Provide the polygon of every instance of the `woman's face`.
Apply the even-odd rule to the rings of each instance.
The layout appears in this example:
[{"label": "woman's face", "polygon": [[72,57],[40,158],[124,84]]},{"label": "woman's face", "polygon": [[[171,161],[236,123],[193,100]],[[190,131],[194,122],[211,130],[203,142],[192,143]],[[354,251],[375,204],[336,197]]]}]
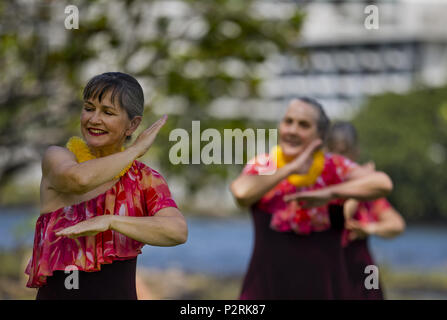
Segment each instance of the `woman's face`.
[{"label": "woman's face", "polygon": [[336,137],[332,143],[330,150],[330,152],[338,154],[343,156],[351,160],[355,161],[357,157],[357,150],[355,149],[349,148],[349,146],[347,142],[342,138],[344,137]]},{"label": "woman's face", "polygon": [[125,110],[118,105],[116,98],[113,104],[110,99],[110,91],[103,96],[101,103],[96,99],[85,100],[81,115],[81,132],[87,144],[101,156],[119,151],[125,140],[126,136],[132,134],[128,132],[131,127],[131,122]]},{"label": "woman's face", "polygon": [[280,145],[285,156],[289,158],[293,158],[301,154],[308,145],[314,140],[319,138],[318,129],[317,127],[318,111],[308,104],[299,100],[292,100],[288,108],[284,117],[281,121],[279,127],[279,131]]}]

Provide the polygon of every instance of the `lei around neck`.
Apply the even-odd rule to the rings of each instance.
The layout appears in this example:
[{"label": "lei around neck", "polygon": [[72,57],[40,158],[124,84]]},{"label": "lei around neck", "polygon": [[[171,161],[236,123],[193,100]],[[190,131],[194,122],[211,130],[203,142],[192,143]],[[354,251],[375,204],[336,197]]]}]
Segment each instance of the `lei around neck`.
[{"label": "lei around neck", "polygon": [[[324,166],[325,159],[323,151],[320,150],[314,153],[313,158],[313,162],[307,174],[303,175],[295,174],[288,176],[287,180],[293,185],[300,187],[304,187],[313,185],[321,174],[323,170]],[[274,162],[276,158],[276,162],[277,168],[281,168],[288,163],[286,160],[281,147],[278,145],[273,148],[271,154]]]},{"label": "lei around neck", "polygon": [[[81,163],[89,160],[96,159],[96,157],[92,154],[85,141],[79,137],[75,136],[70,138],[66,144],[67,149],[71,151],[75,156],[78,163]],[[118,179],[124,175],[129,170],[133,163],[133,161],[116,176],[115,175],[114,179]],[[120,151],[124,151],[124,147],[122,147]]]}]

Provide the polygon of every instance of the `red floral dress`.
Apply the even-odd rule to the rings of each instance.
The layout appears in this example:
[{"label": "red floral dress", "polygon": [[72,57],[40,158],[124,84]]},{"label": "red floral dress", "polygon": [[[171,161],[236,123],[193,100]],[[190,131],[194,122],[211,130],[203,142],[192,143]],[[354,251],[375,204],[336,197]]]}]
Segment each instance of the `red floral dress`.
[{"label": "red floral dress", "polygon": [[381,213],[391,207],[390,203],[388,202],[386,198],[380,198],[372,201],[360,202],[357,210],[353,217],[354,219],[359,221],[363,223],[368,223],[375,222],[379,221],[379,217]]},{"label": "red floral dress", "polygon": [[[370,250],[369,245],[368,237],[364,239],[349,240],[349,230],[344,230],[342,237],[342,246],[344,251],[344,255],[349,277],[348,277],[351,292],[349,296],[353,299],[370,300],[384,300],[383,287],[381,282],[378,289],[366,289],[364,283],[366,275],[365,274],[365,267],[371,265],[376,265]],[[366,224],[379,221],[381,214],[392,206],[390,204],[385,198],[380,198],[372,201],[360,202],[357,210],[352,219],[359,221],[363,224]]]},{"label": "red floral dress", "polygon": [[70,265],[76,266],[78,270],[91,272],[100,270],[102,264],[109,264],[116,260],[124,260],[133,258],[140,254],[144,244],[112,230],[108,230],[93,236],[86,236],[73,239],[55,236],[55,233],[63,229],[99,215],[116,215],[138,217],[153,216],[160,210],[167,207],[178,207],[172,198],[166,180],[157,172],[139,161],[135,161],[127,172],[112,188],[96,197],[84,202],[61,208],[55,211],[43,214],[37,219],[34,241],[33,253],[25,272],[29,277],[26,287],[40,287],[46,284],[47,277],[53,275],[53,271],[63,270]]},{"label": "red floral dress", "polygon": [[[386,198],[380,198],[375,200],[369,201],[359,202],[357,210],[354,215],[353,219],[358,221],[363,224],[373,223],[379,221],[380,214],[391,207],[391,205]],[[342,239],[342,243],[343,247],[348,246],[351,241],[349,239],[349,231],[345,229]]]},{"label": "red floral dress", "polygon": [[[345,181],[350,173],[357,165],[353,162],[339,155],[326,153],[323,171],[313,186],[298,188],[285,179],[264,195],[251,209],[251,215],[254,228],[254,244],[248,268],[244,278],[239,299],[246,300],[269,300],[282,299],[287,300],[316,299],[344,299],[349,298],[350,290],[347,271],[341,245],[341,238],[342,230],[337,224],[343,215],[340,201],[316,208],[304,209],[299,207],[300,203],[292,202],[287,203],[283,201],[284,195],[301,191],[318,189]],[[250,175],[262,175],[268,173],[274,165],[268,155],[263,155],[257,157],[244,168],[243,174]]]},{"label": "red floral dress", "polygon": [[[319,207],[307,209],[302,209],[296,201],[288,202],[284,202],[283,197],[287,194],[292,194],[296,192],[320,189],[332,185],[344,182],[349,172],[359,165],[342,156],[330,153],[326,153],[324,167],[322,172],[313,186],[299,188],[293,185],[286,179],[283,180],[271,190],[265,194],[255,206],[264,211],[272,214],[271,224],[270,225],[274,230],[282,232],[293,231],[299,234],[308,234],[326,230],[330,228],[330,221],[328,211],[329,204]],[[270,171],[274,164],[273,160],[266,154],[257,157],[248,163],[244,169],[242,174],[251,175],[258,175]],[[343,204],[342,200],[335,200],[330,204]]]}]

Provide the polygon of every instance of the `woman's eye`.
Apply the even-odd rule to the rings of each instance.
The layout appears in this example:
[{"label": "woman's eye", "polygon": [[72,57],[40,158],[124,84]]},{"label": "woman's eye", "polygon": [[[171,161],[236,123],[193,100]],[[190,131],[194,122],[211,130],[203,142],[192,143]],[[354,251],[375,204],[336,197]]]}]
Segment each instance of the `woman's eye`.
[{"label": "woman's eye", "polygon": [[300,127],[305,128],[310,128],[310,124],[306,122],[300,122],[299,125],[300,123]]},{"label": "woman's eye", "polygon": [[105,110],[105,114],[110,115],[115,115],[113,113],[106,111]]},{"label": "woman's eye", "polygon": [[87,111],[91,111],[94,110],[90,107],[84,107],[84,110]]}]

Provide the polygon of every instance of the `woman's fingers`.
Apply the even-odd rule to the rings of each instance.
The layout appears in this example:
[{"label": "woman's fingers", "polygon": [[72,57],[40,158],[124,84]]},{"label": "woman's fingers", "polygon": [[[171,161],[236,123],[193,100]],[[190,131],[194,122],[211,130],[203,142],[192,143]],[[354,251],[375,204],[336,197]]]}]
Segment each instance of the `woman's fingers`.
[{"label": "woman's fingers", "polygon": [[357,230],[361,228],[361,227],[360,223],[356,221],[351,219],[352,220],[347,220],[345,224],[346,229],[351,230]]},{"label": "woman's fingers", "polygon": [[363,168],[368,171],[375,171],[375,163],[371,161],[367,163],[362,166],[362,168]]},{"label": "woman's fingers", "polygon": [[297,200],[297,198],[299,194],[300,193],[294,193],[296,194],[285,195],[283,198],[283,199],[285,202],[289,202],[295,200]]},{"label": "woman's fingers", "polygon": [[317,139],[313,141],[310,144],[311,151],[314,151],[322,145],[323,141],[321,139]]},{"label": "woman's fingers", "polygon": [[304,151],[304,153],[307,157],[311,155],[312,155],[312,153],[316,151],[316,149],[320,147],[322,144],[322,140],[320,139],[316,139],[309,144]]},{"label": "woman's fingers", "polygon": [[70,227],[68,228],[66,228],[59,231],[55,233],[58,236],[65,236],[65,235],[70,233]]},{"label": "woman's fingers", "polygon": [[167,115],[164,115],[154,123],[147,129],[145,130],[149,132],[156,131],[158,132],[161,128],[166,122],[167,118]]},{"label": "woman's fingers", "polygon": [[317,200],[319,198],[317,198],[311,194],[299,193],[294,193],[296,194],[286,195],[283,198],[284,201],[289,202],[294,200],[301,201]]},{"label": "woman's fingers", "polygon": [[166,122],[167,118],[167,115],[165,115],[159,119],[148,128],[142,132],[134,142],[134,146],[136,146],[139,151],[138,157],[140,157],[144,155],[148,150],[151,146],[155,139],[158,133],[162,127]]},{"label": "woman's fingers", "polygon": [[76,233],[76,230],[71,227],[67,228],[66,228],[60,231],[55,233],[58,236],[68,236]]},{"label": "woman's fingers", "polygon": [[309,200],[322,200],[326,198],[326,195],[320,190],[317,190],[313,191],[304,191],[286,195],[282,199],[287,202],[294,200],[304,201]]},{"label": "woman's fingers", "polygon": [[296,173],[301,173],[302,170],[303,172],[303,166],[310,161],[313,154],[322,144],[322,140],[321,139],[317,139],[317,140],[312,141],[299,156],[295,158],[293,162],[295,167],[296,167]]},{"label": "woman's fingers", "polygon": [[79,225],[74,225],[63,229],[55,233],[58,236],[67,236],[78,235],[90,231],[85,228],[87,227],[82,226],[78,224]]},{"label": "woman's fingers", "polygon": [[73,229],[66,228],[66,229],[60,231],[55,233],[57,235],[55,236],[66,237],[71,238],[71,239],[79,237],[91,235],[94,235],[98,232],[88,231],[84,231]]},{"label": "woman's fingers", "polygon": [[142,135],[144,138],[149,140],[149,145],[147,145],[147,148],[149,148],[153,142],[158,133],[163,126],[166,122],[167,118],[167,115],[164,115],[163,117],[158,120],[149,128],[145,130],[142,134]]}]

